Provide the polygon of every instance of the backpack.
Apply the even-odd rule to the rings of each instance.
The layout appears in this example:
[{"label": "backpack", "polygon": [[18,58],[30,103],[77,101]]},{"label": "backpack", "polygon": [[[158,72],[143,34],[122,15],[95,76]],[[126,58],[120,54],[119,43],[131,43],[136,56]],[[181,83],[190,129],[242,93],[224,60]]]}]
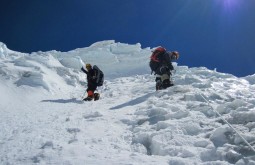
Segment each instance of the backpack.
[{"label": "backpack", "polygon": [[104,81],[104,74],[95,64],[93,67],[93,71],[94,69],[96,73],[96,82],[97,86],[102,86]]},{"label": "backpack", "polygon": [[162,58],[160,56],[164,55],[166,53],[166,49],[162,47],[157,47],[159,48],[155,49],[155,52],[154,50],[151,56],[150,55],[150,60],[149,65],[152,71],[153,73],[153,71],[155,72],[161,64],[162,60],[161,62]]}]

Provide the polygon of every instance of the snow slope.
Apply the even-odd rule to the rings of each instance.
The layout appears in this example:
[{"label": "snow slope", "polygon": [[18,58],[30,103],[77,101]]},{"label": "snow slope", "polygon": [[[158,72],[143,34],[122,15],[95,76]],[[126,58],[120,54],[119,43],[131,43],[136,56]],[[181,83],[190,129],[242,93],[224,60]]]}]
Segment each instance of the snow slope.
[{"label": "snow slope", "polygon": [[[103,164],[124,164],[128,165],[153,164],[185,165],[190,164],[217,165],[226,164],[250,165],[255,164],[255,153],[232,128],[221,119],[213,110],[221,114],[224,119],[248,141],[251,146],[255,148],[255,76],[251,75],[243,78],[238,78],[232,75],[209,70],[205,67],[191,68],[174,64],[176,70],[172,77],[176,86],[160,91],[155,91],[154,75],[150,75],[148,64],[151,48],[142,49],[140,44],[131,45],[109,41],[102,41],[85,48],[81,48],[67,52],[50,51],[27,54],[9,50],[4,43],[0,43],[0,164],[6,165],[13,164],[62,164],[66,165]],[[97,90],[101,95],[101,100],[94,102],[82,102],[81,98],[86,88],[86,78],[84,73],[80,72],[80,67],[85,63],[97,64],[105,73],[105,85]]]}]

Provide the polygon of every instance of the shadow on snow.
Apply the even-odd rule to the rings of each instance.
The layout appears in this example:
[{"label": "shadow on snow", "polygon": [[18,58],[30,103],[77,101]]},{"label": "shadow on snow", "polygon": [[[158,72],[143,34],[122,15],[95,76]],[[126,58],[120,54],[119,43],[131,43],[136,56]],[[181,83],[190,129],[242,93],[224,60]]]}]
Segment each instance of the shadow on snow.
[{"label": "shadow on snow", "polygon": [[64,99],[50,100],[43,100],[40,102],[46,102],[61,103],[76,103],[81,104],[84,102],[81,100],[77,100],[77,98],[72,98],[70,99]]},{"label": "shadow on snow", "polygon": [[109,109],[112,110],[119,109],[127,106],[131,106],[136,105],[143,102],[149,98],[147,97],[149,97],[155,93],[153,92],[151,93],[149,93],[145,95],[132,100],[122,104],[116,106]]}]

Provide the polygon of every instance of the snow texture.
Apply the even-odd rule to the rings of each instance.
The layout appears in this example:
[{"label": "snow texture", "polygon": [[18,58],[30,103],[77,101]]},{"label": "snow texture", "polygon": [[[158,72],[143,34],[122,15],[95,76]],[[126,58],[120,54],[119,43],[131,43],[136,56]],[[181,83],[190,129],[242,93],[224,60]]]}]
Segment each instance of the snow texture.
[{"label": "snow texture", "polygon": [[[175,85],[165,90],[155,91],[155,76],[150,74],[150,70],[148,65],[151,48],[142,48],[139,43],[134,45],[119,43],[112,40],[94,43],[90,47],[80,48],[67,52],[50,51],[27,54],[9,50],[4,43],[0,43],[0,165],[50,164],[77,165],[107,165],[132,165],[153,165],[157,164],[176,165],[198,164],[207,165],[223,165],[227,164],[248,165],[255,164],[255,153],[232,128],[227,125],[213,110],[215,110],[227,121],[255,148],[255,75],[240,78],[203,67],[193,68],[186,66],[180,66],[174,61],[175,70],[172,77]],[[86,102],[82,101],[86,87],[86,75],[79,70],[86,63],[96,64],[105,74],[104,86],[97,88],[102,97],[98,101]],[[208,99],[209,105],[203,98]]]}]

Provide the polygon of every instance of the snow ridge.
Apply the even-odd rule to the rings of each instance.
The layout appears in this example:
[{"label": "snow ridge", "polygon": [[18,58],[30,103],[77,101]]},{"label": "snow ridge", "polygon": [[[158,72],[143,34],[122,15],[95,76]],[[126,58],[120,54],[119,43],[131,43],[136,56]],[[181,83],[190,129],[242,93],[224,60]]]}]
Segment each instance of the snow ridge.
[{"label": "snow ridge", "polygon": [[[155,75],[149,75],[148,62],[151,48],[142,49],[140,44],[131,45],[120,43],[111,40],[94,43],[90,47],[77,49],[67,52],[50,51],[27,54],[11,51],[4,44],[0,44],[0,126],[0,164],[117,164],[167,164],[171,165],[202,164],[206,165],[219,164],[235,164],[242,165],[255,164],[255,154],[231,128],[213,111],[212,106],[228,122],[254,147],[255,143],[255,96],[254,75],[242,78],[238,78],[232,75],[209,70],[205,67],[191,68],[174,64],[176,71],[172,74],[175,86],[161,91],[155,91]],[[82,102],[81,98],[86,88],[86,78],[79,68],[88,62],[99,66],[105,73],[106,79],[103,87],[97,89],[102,97],[98,102]],[[204,98],[210,101],[209,106]]]}]

